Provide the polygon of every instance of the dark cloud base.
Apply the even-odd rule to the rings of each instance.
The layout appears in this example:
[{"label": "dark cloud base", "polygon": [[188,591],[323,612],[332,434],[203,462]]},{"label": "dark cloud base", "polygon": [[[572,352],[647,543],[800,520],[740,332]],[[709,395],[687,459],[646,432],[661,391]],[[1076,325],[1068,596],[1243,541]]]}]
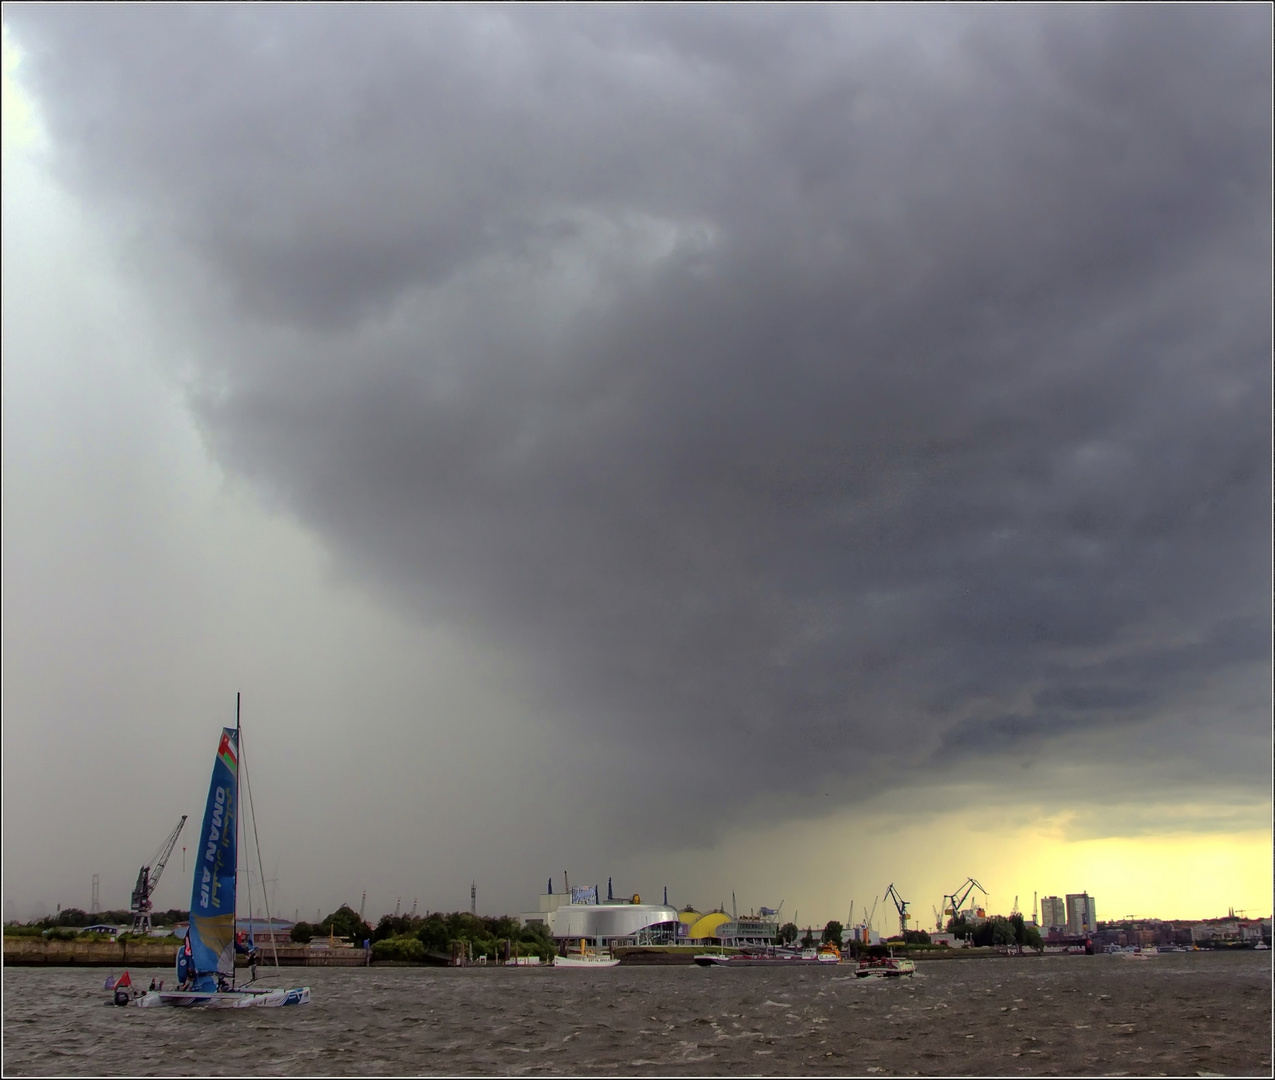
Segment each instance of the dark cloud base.
[{"label": "dark cloud base", "polygon": [[[54,142],[53,168],[87,205],[146,252],[142,271],[162,283],[170,258],[193,262],[205,297],[186,295],[197,353],[216,392],[194,396],[215,452],[317,529],[353,574],[425,619],[458,624],[529,662],[528,712],[558,714],[560,736],[632,771],[619,785],[657,793],[672,811],[804,784],[802,772],[774,768],[776,754],[809,754],[865,791],[982,761],[1074,740],[1156,740],[1163,714],[1209,687],[1210,719],[1156,752],[1187,757],[1200,739],[1269,737],[1270,711],[1231,707],[1227,685],[1270,674],[1270,10],[1249,7],[881,11],[454,9],[18,7],[6,8]],[[1267,790],[1270,759],[1229,763],[1225,783]]]}]

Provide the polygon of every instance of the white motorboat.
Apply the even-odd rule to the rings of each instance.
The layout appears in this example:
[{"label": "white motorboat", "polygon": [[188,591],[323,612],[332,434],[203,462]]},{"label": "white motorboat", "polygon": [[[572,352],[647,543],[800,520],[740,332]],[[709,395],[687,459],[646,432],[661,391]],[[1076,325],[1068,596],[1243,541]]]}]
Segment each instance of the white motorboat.
[{"label": "white motorboat", "polygon": [[553,967],[574,968],[609,968],[619,965],[620,959],[611,956],[610,951],[590,951],[582,938],[579,952],[555,956],[552,963]]}]

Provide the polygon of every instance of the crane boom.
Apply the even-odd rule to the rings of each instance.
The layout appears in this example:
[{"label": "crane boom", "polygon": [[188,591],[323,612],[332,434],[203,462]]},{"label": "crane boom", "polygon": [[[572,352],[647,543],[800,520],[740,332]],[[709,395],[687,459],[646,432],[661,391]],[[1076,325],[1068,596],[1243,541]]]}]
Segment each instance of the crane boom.
[{"label": "crane boom", "polygon": [[168,860],[174,848],[179,835],[187,819],[187,815],[182,815],[179,821],[162,846],[162,852],[157,860],[152,860],[155,868],[151,878],[151,886],[152,892],[157,885]]},{"label": "crane boom", "polygon": [[976,879],[969,877],[951,894],[944,894],[943,914],[958,918],[962,906],[968,898],[971,892],[976,888],[983,892],[986,897],[986,891]]},{"label": "crane boom", "polygon": [[908,902],[902,899],[891,882],[884,895],[893,901],[899,914],[900,920],[901,935],[906,940],[907,921],[908,917],[907,912],[907,908]]},{"label": "crane boom", "polygon": [[152,896],[187,818],[187,815],[182,815],[178,823],[152,855],[150,860],[140,870],[131,900],[131,907],[134,917],[132,932],[146,934],[151,928],[150,915],[152,908]]}]

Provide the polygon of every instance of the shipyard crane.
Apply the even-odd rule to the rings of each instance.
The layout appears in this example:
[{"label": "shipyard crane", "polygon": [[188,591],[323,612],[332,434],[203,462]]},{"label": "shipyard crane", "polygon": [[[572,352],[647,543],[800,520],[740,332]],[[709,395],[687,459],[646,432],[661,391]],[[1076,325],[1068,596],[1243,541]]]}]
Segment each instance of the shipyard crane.
[{"label": "shipyard crane", "polygon": [[[987,892],[976,879],[969,877],[953,893],[944,895],[943,913],[958,919],[962,906],[975,887],[983,892],[986,898]],[[952,901],[949,906],[947,901]]]},{"label": "shipyard crane", "polygon": [[942,915],[932,904],[932,910],[936,919],[936,932],[940,932],[943,930]]},{"label": "shipyard crane", "polygon": [[907,909],[908,902],[903,900],[891,882],[887,889],[885,895],[886,898],[892,899],[898,911],[900,920],[900,932],[902,937],[906,938],[907,922],[908,918]]},{"label": "shipyard crane", "polygon": [[151,928],[151,912],[153,905],[152,898],[165,866],[188,816],[183,814],[178,823],[152,855],[147,864],[142,866],[131,898],[130,909],[134,917],[131,933],[136,934],[148,934]]}]

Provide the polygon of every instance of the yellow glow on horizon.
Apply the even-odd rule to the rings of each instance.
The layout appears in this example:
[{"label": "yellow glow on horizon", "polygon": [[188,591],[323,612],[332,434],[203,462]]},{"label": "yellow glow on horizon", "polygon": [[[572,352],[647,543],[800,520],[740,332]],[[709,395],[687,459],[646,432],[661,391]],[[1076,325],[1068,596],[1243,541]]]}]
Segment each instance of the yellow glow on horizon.
[{"label": "yellow glow on horizon", "polygon": [[[1053,886],[1044,896],[1086,891],[1095,897],[1098,920],[1106,921],[1128,916],[1199,919],[1225,915],[1230,908],[1246,911],[1249,917],[1268,916],[1272,913],[1272,849],[1270,833],[1253,831],[1245,833],[1123,837],[1062,841],[1023,834],[1019,858],[1005,871],[1016,880],[1039,888]],[[1020,906],[1028,912],[1031,895],[1020,896]]]},{"label": "yellow glow on horizon", "polygon": [[[1235,819],[1233,829],[1205,828],[1209,807],[1142,806],[1141,822],[1158,809],[1167,828],[1155,834],[1093,836],[1075,815],[1035,813],[1035,808],[967,805],[968,809],[928,815],[893,815],[882,810],[842,811],[821,820],[786,820],[766,828],[752,817],[746,827],[727,829],[702,847],[652,854],[647,872],[679,884],[673,900],[697,903],[702,911],[737,893],[741,909],[786,900],[785,915],[799,909],[801,923],[846,920],[850,901],[856,901],[856,922],[892,882],[908,902],[914,928],[933,930],[941,897],[972,876],[988,890],[987,909],[992,914],[1009,914],[1016,896],[1023,915],[1031,917],[1033,897],[1086,892],[1093,896],[1099,921],[1117,920],[1126,915],[1195,920],[1224,916],[1231,907],[1254,919],[1272,914],[1272,833],[1259,826],[1269,807],[1223,808],[1223,820]],[[897,915],[885,900],[878,900],[874,926],[893,933],[898,927]],[[1107,815],[1114,824],[1122,820],[1117,807]],[[1086,813],[1088,823],[1102,815]],[[1171,831],[1171,820],[1185,823]]]}]

